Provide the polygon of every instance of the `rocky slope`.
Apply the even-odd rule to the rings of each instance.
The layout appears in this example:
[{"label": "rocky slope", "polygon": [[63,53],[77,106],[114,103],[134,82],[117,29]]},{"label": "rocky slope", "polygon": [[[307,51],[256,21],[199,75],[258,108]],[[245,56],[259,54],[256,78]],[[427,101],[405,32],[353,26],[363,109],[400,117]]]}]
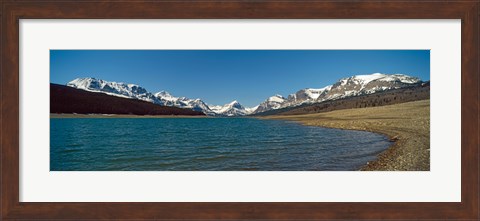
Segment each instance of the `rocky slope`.
[{"label": "rocky slope", "polygon": [[[305,104],[318,103],[325,101],[333,100],[369,94],[396,89],[414,86],[423,83],[419,78],[401,74],[387,74],[375,73],[368,75],[358,75],[341,79],[335,83],[319,89],[315,89],[309,88],[300,90],[293,94],[290,94],[287,98],[277,95],[269,98],[258,106],[260,107],[252,114],[256,114],[267,111],[297,106]],[[276,97],[279,99],[271,99]]]},{"label": "rocky slope", "polygon": [[259,113],[253,114],[256,116],[281,115],[294,115],[318,113],[327,112],[336,110],[349,109],[373,107],[383,106],[408,102],[422,100],[430,99],[430,87],[429,82],[425,82],[414,86],[388,90],[375,93],[348,97],[331,100],[327,100],[317,103],[306,103],[296,106],[287,107],[279,109],[275,109]]}]

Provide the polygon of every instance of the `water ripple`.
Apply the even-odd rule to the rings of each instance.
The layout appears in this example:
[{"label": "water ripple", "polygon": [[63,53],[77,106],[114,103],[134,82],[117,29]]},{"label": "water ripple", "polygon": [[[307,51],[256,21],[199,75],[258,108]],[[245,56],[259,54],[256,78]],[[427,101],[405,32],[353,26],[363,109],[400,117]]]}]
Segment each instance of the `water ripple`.
[{"label": "water ripple", "polygon": [[263,171],[356,170],[371,160],[375,159],[376,155],[387,148],[391,143],[382,135],[367,132],[332,129],[300,125],[293,122],[247,118],[158,118],[150,119],[106,118],[51,119],[51,135],[50,166],[52,171],[92,171],[115,170],[156,171],[174,170],[185,171],[218,170],[223,171]]}]

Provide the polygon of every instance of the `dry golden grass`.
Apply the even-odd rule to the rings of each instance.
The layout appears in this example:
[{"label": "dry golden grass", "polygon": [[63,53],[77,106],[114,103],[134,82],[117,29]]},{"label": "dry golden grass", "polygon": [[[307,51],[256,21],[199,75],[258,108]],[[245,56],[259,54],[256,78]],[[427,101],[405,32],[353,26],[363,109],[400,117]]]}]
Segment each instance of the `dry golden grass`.
[{"label": "dry golden grass", "polygon": [[346,129],[370,131],[384,134],[397,141],[392,146],[378,156],[377,160],[369,163],[361,169],[364,170],[391,170],[426,171],[430,170],[430,100],[417,101],[386,106],[355,109],[341,110],[323,113],[299,115],[279,116],[275,116],[261,117],[268,119],[282,119],[296,121],[306,125]]}]

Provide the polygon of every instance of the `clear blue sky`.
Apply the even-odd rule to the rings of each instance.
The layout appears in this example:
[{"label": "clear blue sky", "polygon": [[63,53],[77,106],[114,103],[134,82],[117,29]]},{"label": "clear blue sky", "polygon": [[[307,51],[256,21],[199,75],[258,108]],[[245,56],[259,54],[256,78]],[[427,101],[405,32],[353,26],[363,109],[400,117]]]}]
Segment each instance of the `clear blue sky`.
[{"label": "clear blue sky", "polygon": [[369,74],[378,72],[387,74],[400,73],[418,77],[424,81],[430,79],[430,50],[424,50],[50,50],[51,83],[65,84],[76,78],[83,77],[93,77],[104,80],[137,84],[154,93],[162,90],[166,90],[175,96],[183,96],[191,98],[200,98],[209,104],[222,105],[236,99],[242,104],[249,107],[256,105],[272,95],[279,94],[285,96],[304,88],[319,88],[332,84],[341,78],[362,74]]}]

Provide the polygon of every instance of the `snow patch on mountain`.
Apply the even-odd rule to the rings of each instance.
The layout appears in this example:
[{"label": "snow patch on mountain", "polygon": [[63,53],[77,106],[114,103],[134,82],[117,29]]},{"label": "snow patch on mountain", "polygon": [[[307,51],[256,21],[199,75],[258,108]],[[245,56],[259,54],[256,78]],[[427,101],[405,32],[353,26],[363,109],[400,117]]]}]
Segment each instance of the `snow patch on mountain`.
[{"label": "snow patch on mountain", "polygon": [[374,73],[366,75],[357,75],[346,78],[342,78],[335,83],[318,89],[312,88],[303,89],[291,94],[286,98],[278,94],[270,97],[255,107],[245,107],[236,100],[224,105],[208,105],[199,98],[193,99],[185,97],[176,97],[166,91],[161,91],[154,94],[147,91],[146,89],[135,84],[130,84],[111,82],[93,78],[77,78],[68,83],[67,86],[89,91],[105,93],[111,95],[122,97],[142,100],[161,105],[192,109],[192,110],[199,111],[211,116],[243,116],[283,108],[297,106],[307,103],[315,103],[366,94],[370,94],[382,91],[407,87],[423,82],[418,78],[402,74],[390,74]]},{"label": "snow patch on mountain", "polygon": [[156,92],[154,96],[159,100],[162,101],[163,105],[167,106],[171,106],[175,107],[193,109],[191,110],[202,112],[208,115],[215,115],[215,111],[211,110],[209,106],[200,99],[192,99],[185,97],[176,97],[170,94],[169,92],[165,91]]},{"label": "snow patch on mountain", "polygon": [[100,92],[115,96],[127,98],[133,98],[150,102],[162,105],[163,103],[159,100],[151,93],[146,90],[146,89],[135,84],[127,84],[120,82],[111,82],[93,78],[77,78],[67,83],[67,86],[73,87],[79,89],[85,90],[93,92]]},{"label": "snow patch on mountain", "polygon": [[[367,84],[372,81],[385,77],[386,75],[379,73],[372,73],[374,74],[366,75],[357,75],[353,77],[355,79],[364,84]],[[347,77],[346,81],[348,79]]]},{"label": "snow patch on mountain", "polygon": [[271,102],[278,103],[284,102],[285,98],[280,95],[277,94],[277,95],[272,96],[267,99],[267,102]]},{"label": "snow patch on mountain", "polygon": [[161,91],[154,94],[149,92],[145,89],[135,84],[127,84],[119,82],[111,82],[99,79],[91,78],[77,78],[67,83],[68,86],[93,92],[103,93],[124,98],[137,99],[146,101],[165,106],[170,106],[182,108],[186,108],[201,112],[211,116],[243,116],[249,114],[253,111],[252,108],[246,108],[237,101],[234,101],[228,104],[222,106],[218,105],[208,105],[199,98],[193,99],[185,97],[176,97],[166,91]]},{"label": "snow patch on mountain", "polygon": [[357,75],[339,80],[335,83],[319,89],[315,89],[309,88],[300,90],[295,93],[291,94],[285,99],[280,95],[276,95],[267,99],[267,100],[260,104],[258,109],[252,113],[260,113],[265,111],[278,109],[288,107],[298,106],[307,103],[316,103],[325,101],[338,99],[366,94],[376,93],[377,92],[411,86],[423,82],[418,78],[402,74],[392,74],[372,73],[374,74],[362,75]]},{"label": "snow patch on mountain", "polygon": [[282,105],[286,100],[287,99],[282,96],[277,94],[266,99],[265,101],[258,105],[258,107],[252,112],[253,114],[263,112],[265,111],[277,109],[282,107]]},{"label": "snow patch on mountain", "polygon": [[210,106],[212,110],[217,114],[215,115],[224,116],[244,116],[249,114],[254,111],[251,109],[255,108],[256,110],[256,107],[251,108],[247,108],[240,104],[238,101],[235,100],[231,102],[222,106],[216,105],[212,105]]},{"label": "snow patch on mountain", "polygon": [[332,86],[326,94],[317,98],[315,102],[321,102],[321,101],[337,99],[365,94],[369,94],[392,89],[396,89],[409,86],[420,83],[422,81],[418,78],[402,74],[387,74],[375,73],[368,75],[357,75],[350,77],[341,79],[336,83],[332,85]]}]

